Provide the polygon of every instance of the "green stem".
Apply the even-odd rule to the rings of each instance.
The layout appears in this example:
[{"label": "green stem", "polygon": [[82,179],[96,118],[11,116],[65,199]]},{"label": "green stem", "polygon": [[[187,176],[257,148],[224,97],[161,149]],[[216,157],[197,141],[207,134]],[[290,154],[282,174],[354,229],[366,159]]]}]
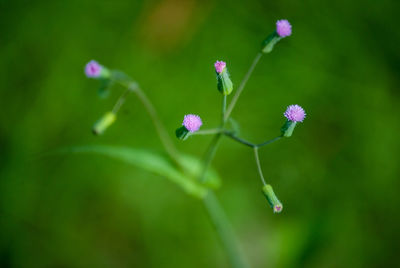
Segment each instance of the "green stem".
[{"label": "green stem", "polygon": [[241,138],[236,136],[235,135],[233,132],[228,131],[224,130],[222,133],[228,137],[240,143],[250,147],[253,148],[259,148],[270,144],[282,138],[282,136],[279,136],[272,139],[259,144],[255,144]]},{"label": "green stem", "polygon": [[240,143],[250,147],[253,148],[257,147],[257,145],[247,141],[234,135],[232,132],[226,131],[224,132],[223,133],[223,134],[232,139]]},{"label": "green stem", "polygon": [[223,245],[229,257],[229,260],[232,266],[236,268],[248,267],[248,266],[245,260],[242,256],[240,248],[238,246],[238,242],[235,237],[234,232],[226,216],[224,211],[219,202],[213,191],[209,191],[207,195],[203,198],[203,203],[209,215],[210,219],[213,224],[215,229],[218,234]]},{"label": "green stem", "polygon": [[254,147],[255,160],[256,160],[257,167],[261,180],[264,186],[265,184],[266,186],[266,182],[264,177],[263,174],[261,167],[260,161],[259,159],[258,148],[256,147]]},{"label": "green stem", "polygon": [[256,146],[259,148],[263,146],[268,145],[272,143],[281,139],[282,137],[283,136],[280,136],[276,137],[272,139],[259,144]]},{"label": "green stem", "polygon": [[225,121],[228,119],[240,96],[245,86],[256,66],[263,54],[262,52],[259,52],[254,59],[252,64],[247,72],[233,98],[229,106],[228,107],[227,111],[225,114]]},{"label": "green stem", "polygon": [[227,100],[227,96],[225,95],[223,95],[222,104],[222,110],[221,117],[222,115],[221,123],[221,127],[223,127],[224,126],[226,121],[227,121],[227,118],[225,118],[226,108]]},{"label": "green stem", "polygon": [[119,98],[113,108],[112,111],[114,114],[118,114],[117,113],[120,109],[124,103],[126,99],[130,92],[131,94],[132,90],[128,89],[126,89]]},{"label": "green stem", "polygon": [[[122,86],[126,88],[130,92],[134,92],[142,103],[150,116],[162,143],[167,152],[172,159],[180,166],[178,159],[179,159],[179,154],[172,142],[169,135],[161,121],[153,105],[142,90],[140,88],[137,83],[121,80],[116,81]],[[118,107],[119,100],[116,105],[119,110],[120,104]],[[124,93],[120,99],[124,100]],[[121,106],[123,102],[122,100]]]},{"label": "green stem", "polygon": [[[230,260],[233,267],[246,267],[242,254],[239,249],[233,232],[228,225],[228,221],[221,208],[213,192],[211,190],[204,200],[204,203],[224,246],[228,254]],[[222,101],[222,117],[220,129],[222,129],[227,121],[239,97],[252,73],[254,69],[261,57],[263,53],[258,53],[241,83],[228,108],[226,110],[226,97],[225,95]],[[199,182],[204,182],[205,175],[209,166],[210,166],[221,137],[221,133],[217,133],[211,142],[206,154],[204,161],[203,169],[199,178]],[[249,146],[254,144],[248,143],[243,143]],[[236,140],[244,142],[244,140],[236,139]],[[232,135],[232,138],[237,136]],[[254,146],[250,146],[255,148]]]},{"label": "green stem", "polygon": [[212,129],[200,130],[196,132],[190,133],[190,136],[199,135],[207,135],[220,133],[222,130],[219,128],[214,128],[216,129]]},{"label": "green stem", "polygon": [[203,167],[199,177],[199,181],[202,183],[204,183],[206,176],[205,176],[210,165],[213,159],[219,143],[221,136],[222,136],[221,133],[219,133],[215,135],[208,148],[206,154],[204,158]]}]

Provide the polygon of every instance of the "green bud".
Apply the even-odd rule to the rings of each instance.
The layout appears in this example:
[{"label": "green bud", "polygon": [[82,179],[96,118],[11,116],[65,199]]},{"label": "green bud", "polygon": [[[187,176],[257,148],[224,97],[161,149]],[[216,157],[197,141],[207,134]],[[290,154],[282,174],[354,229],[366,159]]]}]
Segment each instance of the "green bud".
[{"label": "green bud", "polygon": [[283,137],[291,137],[297,123],[298,122],[292,122],[294,121],[287,120],[283,126],[282,125],[281,132]]},{"label": "green bud", "polygon": [[274,32],[267,37],[263,42],[262,45],[262,49],[261,49],[263,53],[268,53],[272,51],[274,47],[274,45],[282,39],[283,38],[279,36],[275,30]]},{"label": "green bud", "polygon": [[268,184],[263,186],[262,191],[268,202],[271,207],[272,208],[273,208],[274,213],[279,213],[282,211],[283,207],[282,203],[279,201],[274,192],[271,185]]},{"label": "green bud", "polygon": [[113,124],[116,119],[116,115],[112,112],[107,112],[106,114],[95,123],[92,130],[95,135],[99,135],[103,134],[106,129]]},{"label": "green bud", "polygon": [[189,134],[189,132],[185,126],[183,126],[177,129],[176,130],[176,136],[178,139],[185,140],[188,138]]},{"label": "green bud", "polygon": [[218,73],[217,71],[217,86],[219,91],[224,95],[230,95],[233,90],[233,84],[229,76],[229,74],[226,67],[225,67],[221,73]]}]

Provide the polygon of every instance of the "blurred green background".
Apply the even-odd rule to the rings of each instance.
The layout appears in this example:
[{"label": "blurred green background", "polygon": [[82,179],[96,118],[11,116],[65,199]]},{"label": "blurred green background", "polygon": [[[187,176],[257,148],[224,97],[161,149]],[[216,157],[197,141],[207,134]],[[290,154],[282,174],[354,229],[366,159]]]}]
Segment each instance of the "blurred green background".
[{"label": "blurred green background", "polygon": [[[223,185],[217,192],[252,267],[395,267],[400,246],[399,181],[400,144],[399,135],[400,36],[398,17],[399,1],[222,1],[186,0],[120,1],[5,1],[0,1],[0,100],[2,111],[0,115],[0,267],[229,267],[228,262],[201,203],[167,180],[115,160],[95,155],[46,155],[46,153],[69,146],[93,144],[118,145],[163,151],[150,120],[140,102],[133,96],[128,99],[115,124],[101,137],[92,136],[91,125],[106,111],[110,109],[122,90],[116,86],[107,100],[97,98],[98,83],[85,77],[82,69],[89,60],[95,59],[107,67],[122,70],[138,80],[157,108],[171,135],[187,113],[201,114],[206,129],[217,126],[220,116],[220,95],[217,91],[213,63],[217,60],[226,60],[234,83],[239,84],[264,38],[273,30],[276,19],[286,18],[293,24],[293,35],[279,43],[272,53],[263,57],[233,113],[233,117],[241,124],[241,137],[257,142],[276,136],[284,120],[282,114],[287,105],[296,103],[305,107],[308,117],[296,130],[294,136],[260,150],[261,163],[267,178],[284,204],[284,213],[274,215],[260,192],[260,182],[251,150],[224,138],[213,164],[223,178]],[[180,150],[200,157],[211,138],[203,136],[176,143]]]}]

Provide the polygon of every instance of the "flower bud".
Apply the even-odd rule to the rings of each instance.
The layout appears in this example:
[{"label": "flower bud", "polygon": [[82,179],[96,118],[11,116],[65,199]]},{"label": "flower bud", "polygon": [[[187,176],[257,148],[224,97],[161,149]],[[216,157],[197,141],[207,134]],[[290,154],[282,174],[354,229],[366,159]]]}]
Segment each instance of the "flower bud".
[{"label": "flower bud", "polygon": [[88,78],[101,79],[109,79],[111,75],[110,71],[108,69],[101,65],[97,62],[93,60],[90,61],[90,62],[86,64],[85,69],[85,73]]},{"label": "flower bud", "polygon": [[282,203],[279,201],[273,190],[271,185],[267,184],[263,186],[262,191],[268,202],[271,207],[272,208],[273,208],[274,213],[279,213],[282,211],[283,207]]},{"label": "flower bud", "polygon": [[229,76],[229,75],[228,71],[226,67],[226,63],[222,61],[218,61],[214,64],[215,68],[217,77],[217,87],[220,92],[224,95],[229,95],[233,90],[233,84]]},{"label": "flower bud", "polygon": [[301,106],[297,105],[289,105],[284,113],[284,115],[287,119],[287,120],[283,126],[282,125],[281,132],[283,137],[290,137],[292,134],[296,126],[297,122],[303,122],[306,116],[306,114],[304,110]]},{"label": "flower bud", "polygon": [[291,35],[292,31],[292,29],[290,23],[286,20],[278,20],[276,24],[276,30],[272,33],[263,41],[262,46],[262,52],[264,53],[268,53],[272,51],[276,43],[278,43],[281,39]]},{"label": "flower bud", "polygon": [[95,135],[99,135],[103,134],[106,129],[113,124],[116,119],[116,115],[112,112],[107,112],[106,114],[95,123],[92,130]]}]

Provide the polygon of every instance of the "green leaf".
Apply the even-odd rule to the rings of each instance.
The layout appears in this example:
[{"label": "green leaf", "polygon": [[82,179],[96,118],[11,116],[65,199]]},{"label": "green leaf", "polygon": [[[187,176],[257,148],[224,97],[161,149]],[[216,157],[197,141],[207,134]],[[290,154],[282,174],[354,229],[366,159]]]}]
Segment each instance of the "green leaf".
[{"label": "green leaf", "polygon": [[220,179],[215,171],[211,170],[206,174],[206,183],[202,185],[195,181],[198,178],[201,166],[201,161],[191,156],[185,155],[180,158],[180,163],[185,167],[188,174],[184,174],[173,165],[170,160],[159,154],[143,149],[136,149],[119,146],[91,145],[87,146],[82,146],[63,149],[58,151],[61,153],[96,153],[116,159],[143,169],[166,178],[177,184],[186,192],[196,197],[203,198],[207,191],[207,186],[215,188],[220,185]]}]

